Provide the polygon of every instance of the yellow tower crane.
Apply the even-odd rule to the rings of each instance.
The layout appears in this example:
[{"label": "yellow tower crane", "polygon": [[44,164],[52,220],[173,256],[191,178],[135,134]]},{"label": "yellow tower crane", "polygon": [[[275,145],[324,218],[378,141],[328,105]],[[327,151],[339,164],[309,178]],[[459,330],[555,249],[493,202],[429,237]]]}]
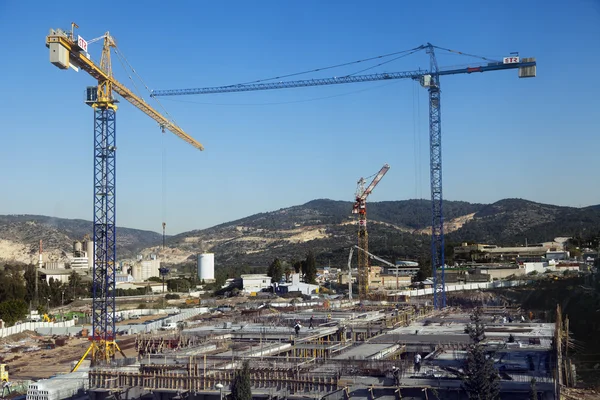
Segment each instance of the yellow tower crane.
[{"label": "yellow tower crane", "polygon": [[[84,70],[97,81],[97,86],[87,88],[86,101],[94,110],[94,207],[93,240],[95,244],[92,289],[93,304],[92,309],[92,330],[89,337],[91,343],[88,349],[74,369],[78,368],[86,357],[90,353],[93,365],[110,362],[119,349],[116,340],[115,321],[116,235],[116,187],[115,183],[116,171],[116,118],[117,102],[112,93],[116,93],[156,121],[161,129],[170,131],[199,150],[203,150],[203,146],[186,133],[172,121],[166,118],[114,78],[111,65],[111,49],[118,48],[115,39],[107,32],[101,37],[87,41],[75,33],[78,24],[72,23],[70,32],[59,29],[51,29],[45,43],[50,52],[50,62],[61,69]],[[88,45],[99,40],[104,41],[99,65],[92,60],[88,52]]]}]

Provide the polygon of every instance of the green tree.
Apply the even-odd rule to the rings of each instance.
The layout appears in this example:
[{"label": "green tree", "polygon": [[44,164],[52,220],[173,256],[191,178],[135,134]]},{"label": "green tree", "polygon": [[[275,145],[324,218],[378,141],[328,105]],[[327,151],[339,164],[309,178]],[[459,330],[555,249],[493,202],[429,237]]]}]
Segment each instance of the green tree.
[{"label": "green tree", "polygon": [[432,269],[430,265],[424,265],[422,264],[416,274],[414,280],[418,282],[421,282],[432,276]]},{"label": "green tree", "polygon": [[300,274],[302,271],[302,267],[303,263],[302,261],[298,261],[294,260],[292,263],[292,266],[295,272],[296,273]]},{"label": "green tree", "polygon": [[47,298],[49,301],[50,307],[54,307],[62,305],[63,295],[68,289],[68,285],[63,284],[61,281],[50,278],[48,285],[49,287],[49,292]]},{"label": "green tree", "polygon": [[0,303],[0,318],[8,325],[14,325],[15,322],[23,318],[27,315],[28,311],[28,305],[22,300],[14,300],[4,301]]},{"label": "green tree", "polygon": [[471,316],[471,323],[466,326],[465,332],[468,333],[471,340],[468,350],[467,359],[463,369],[462,380],[462,387],[470,400],[495,400],[499,399],[499,378],[495,368],[492,354],[487,354],[486,350],[482,343],[485,338],[485,326],[481,318],[481,311],[478,307]]},{"label": "green tree", "polygon": [[476,308],[473,313],[470,317],[471,322],[465,326],[465,331],[469,336],[473,344],[478,344],[485,339],[485,325],[481,319],[482,311],[480,308]]},{"label": "green tree", "polygon": [[35,272],[36,266],[30,265],[26,267],[23,277],[25,281],[25,286],[26,290],[25,299],[26,302],[30,302],[34,300],[35,296],[35,290],[36,270]]},{"label": "green tree", "polygon": [[309,251],[306,258],[304,267],[303,269],[305,282],[313,284],[316,283],[316,272],[317,274],[316,265],[316,261],[314,253],[311,251]]},{"label": "green tree", "polygon": [[276,283],[274,282],[279,283],[283,275],[283,268],[281,262],[278,258],[275,258],[274,260],[269,266],[267,273],[267,275],[271,277],[271,282]]},{"label": "green tree", "polygon": [[65,295],[65,302],[79,297],[92,297],[88,290],[87,286],[83,284],[81,275],[74,271],[69,275],[69,280],[66,286]]},{"label": "green tree", "polygon": [[19,300],[24,300],[27,292],[23,276],[19,267],[10,266],[6,266],[4,270],[0,272],[0,301]]},{"label": "green tree", "polygon": [[166,288],[170,291],[187,292],[190,288],[190,283],[191,282],[186,279],[171,279],[167,281],[166,282]]},{"label": "green tree", "polygon": [[538,400],[538,396],[536,386],[536,379],[534,378],[532,378],[530,384],[530,397],[529,395],[530,400]]},{"label": "green tree", "polygon": [[231,386],[231,396],[232,400],[251,400],[252,398],[250,375],[249,361],[244,361],[241,369],[236,370]]}]

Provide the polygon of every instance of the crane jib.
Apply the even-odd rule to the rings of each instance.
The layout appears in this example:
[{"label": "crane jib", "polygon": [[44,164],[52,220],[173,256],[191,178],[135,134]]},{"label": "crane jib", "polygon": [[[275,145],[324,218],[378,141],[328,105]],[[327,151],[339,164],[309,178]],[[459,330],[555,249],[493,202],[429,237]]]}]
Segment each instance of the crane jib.
[{"label": "crane jib", "polygon": [[206,94],[226,93],[239,92],[282,89],[304,87],[332,85],[350,83],[372,82],[374,81],[398,79],[410,79],[419,80],[426,76],[437,76],[463,74],[469,74],[475,72],[481,72],[516,69],[522,69],[536,67],[536,62],[524,58],[522,62],[505,64],[501,62],[497,62],[487,63],[483,65],[456,69],[440,70],[436,72],[420,70],[400,72],[382,73],[314,79],[268,83],[244,84],[199,88],[182,89],[152,90],[151,97]]}]

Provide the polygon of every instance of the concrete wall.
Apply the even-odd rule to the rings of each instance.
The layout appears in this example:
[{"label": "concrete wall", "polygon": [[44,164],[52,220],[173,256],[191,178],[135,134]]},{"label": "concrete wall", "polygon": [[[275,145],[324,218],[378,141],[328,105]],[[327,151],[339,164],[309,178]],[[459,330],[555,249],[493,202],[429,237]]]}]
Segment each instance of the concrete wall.
[{"label": "concrete wall", "polygon": [[74,326],[75,322],[73,319],[68,321],[60,322],[26,322],[21,324],[6,328],[0,329],[0,337],[4,337],[25,331],[26,330],[33,331],[37,331],[37,329],[42,328],[52,329],[53,328],[65,328]]},{"label": "concrete wall", "polygon": [[[458,285],[446,285],[446,292],[466,290],[471,290],[495,288],[510,287],[518,286],[522,285],[526,285],[530,283],[530,281],[494,281],[492,282],[478,283],[474,283]],[[433,294],[433,288],[428,288],[426,289],[408,290],[395,292],[391,295],[397,295],[415,297]]]},{"label": "concrete wall", "polygon": [[[125,324],[117,325],[116,329],[119,331],[124,331],[129,334],[157,331],[162,327],[165,319],[169,319],[174,322],[180,322],[200,314],[209,312],[207,307],[200,307],[199,308],[187,309],[177,314],[167,316],[158,320],[149,323],[141,324]],[[42,327],[35,329],[38,334],[45,335],[76,335],[80,333],[83,328],[87,328],[90,333],[92,326],[73,326],[73,321],[66,321],[71,322],[71,326],[65,327],[58,326]],[[148,315],[167,314],[174,309],[163,309],[161,310],[149,309],[147,310],[130,310],[126,311],[140,315]]]},{"label": "concrete wall", "polygon": [[520,275],[524,274],[524,269],[518,268],[486,268],[482,267],[478,269],[482,274],[486,274],[490,275],[492,279],[504,279],[512,275]]}]

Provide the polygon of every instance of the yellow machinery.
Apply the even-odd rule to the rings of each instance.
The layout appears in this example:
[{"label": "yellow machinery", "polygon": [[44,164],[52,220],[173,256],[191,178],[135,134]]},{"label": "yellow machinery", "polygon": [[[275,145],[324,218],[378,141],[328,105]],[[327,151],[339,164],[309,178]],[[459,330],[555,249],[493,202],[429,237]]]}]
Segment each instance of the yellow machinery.
[{"label": "yellow machinery", "polygon": [[[113,77],[111,63],[111,49],[117,49],[116,41],[108,32],[98,38],[87,41],[75,33],[76,23],[71,23],[71,30],[51,29],[45,43],[50,52],[50,63],[61,69],[84,70],[97,81],[97,86],[87,88],[86,101],[94,110],[94,211],[93,240],[95,244],[93,275],[92,331],[89,337],[91,342],[89,348],[73,370],[79,367],[87,355],[91,354],[92,364],[108,363],[120,349],[116,343],[115,316],[116,217],[116,119],[117,101],[113,96],[113,92],[129,102],[157,122],[162,131],[168,130],[199,150],[203,150],[203,146],[186,133],[173,122],[162,115]],[[103,45],[100,63],[96,64],[91,58],[88,52],[88,45],[99,40],[103,41]],[[123,58],[121,52],[115,53]]]},{"label": "yellow machinery", "polygon": [[2,382],[8,382],[9,380],[9,368],[7,364],[0,364],[0,378]]}]

